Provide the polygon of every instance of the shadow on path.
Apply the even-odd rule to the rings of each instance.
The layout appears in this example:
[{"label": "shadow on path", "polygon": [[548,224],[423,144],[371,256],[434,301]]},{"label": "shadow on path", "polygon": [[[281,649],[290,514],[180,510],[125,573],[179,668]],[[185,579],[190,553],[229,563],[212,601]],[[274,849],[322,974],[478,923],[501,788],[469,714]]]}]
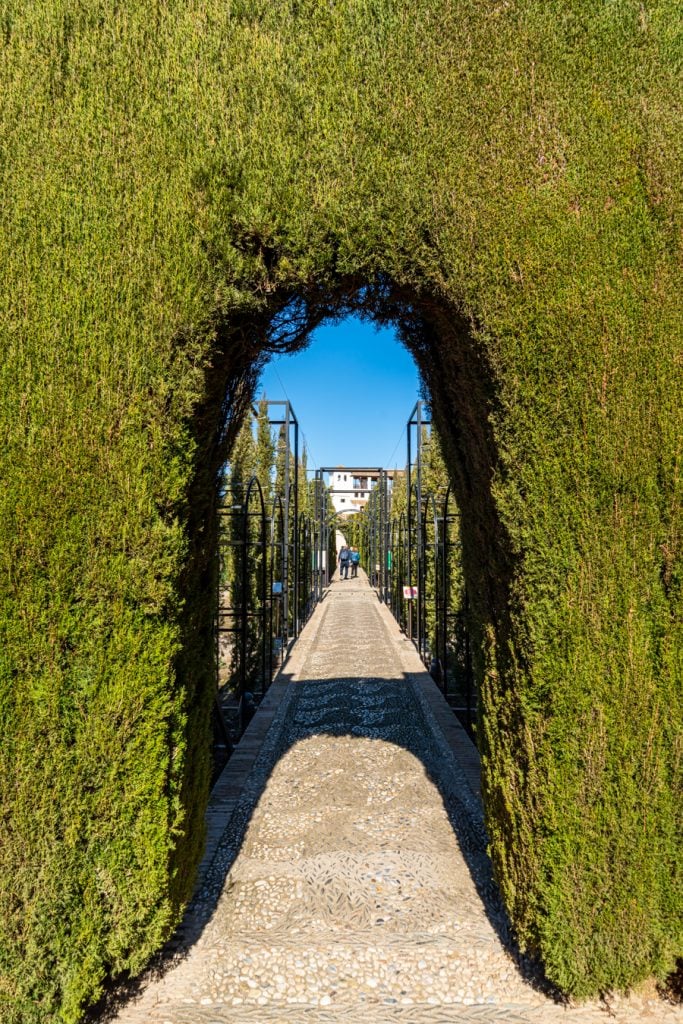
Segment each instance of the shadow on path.
[{"label": "shadow on path", "polygon": [[[151,979],[162,977],[191,953],[210,927],[221,927],[220,916],[230,910],[221,899],[227,878],[246,842],[258,803],[281,761],[302,742],[323,737],[343,741],[372,741],[372,748],[358,744],[346,752],[346,762],[338,762],[332,782],[296,777],[289,780],[289,796],[284,792],[282,812],[310,816],[309,824],[288,837],[291,842],[301,841],[304,858],[316,852],[325,829],[327,848],[334,850],[335,835],[361,858],[371,844],[375,855],[429,849],[430,838],[420,817],[420,804],[429,797],[429,782],[436,789],[488,921],[525,981],[535,989],[557,1000],[561,999],[544,980],[539,966],[519,953],[510,932],[507,917],[492,875],[481,805],[470,789],[461,770],[431,718],[431,711],[419,690],[402,672],[393,678],[373,677],[307,678],[288,687],[206,875],[177,932],[141,979],[118,988],[90,1019],[113,1020],[126,1001],[144,989]],[[364,777],[361,764],[352,762],[360,749],[378,750],[381,744],[404,750],[424,768],[423,796],[412,788],[402,792],[400,778]],[[396,940],[402,937],[401,916],[393,924],[380,916],[373,925],[379,942],[391,931]],[[367,787],[369,804],[358,801],[358,785]],[[396,811],[386,837],[381,836],[390,811]],[[319,801],[319,821],[312,812],[311,799]],[[404,940],[411,942],[408,925]],[[414,906],[409,913],[426,909]]]}]

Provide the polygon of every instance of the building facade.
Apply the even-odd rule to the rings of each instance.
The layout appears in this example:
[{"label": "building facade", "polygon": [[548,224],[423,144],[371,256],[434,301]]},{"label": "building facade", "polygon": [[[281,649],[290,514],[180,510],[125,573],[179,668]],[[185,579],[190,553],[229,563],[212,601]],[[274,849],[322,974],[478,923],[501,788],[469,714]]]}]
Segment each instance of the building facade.
[{"label": "building facade", "polygon": [[[362,510],[368,502],[371,492],[377,485],[380,473],[380,469],[365,469],[361,471],[348,470],[341,465],[330,473],[329,482],[330,495],[335,511],[343,515],[352,515]],[[403,474],[404,470],[386,470],[389,488],[394,478]]]}]

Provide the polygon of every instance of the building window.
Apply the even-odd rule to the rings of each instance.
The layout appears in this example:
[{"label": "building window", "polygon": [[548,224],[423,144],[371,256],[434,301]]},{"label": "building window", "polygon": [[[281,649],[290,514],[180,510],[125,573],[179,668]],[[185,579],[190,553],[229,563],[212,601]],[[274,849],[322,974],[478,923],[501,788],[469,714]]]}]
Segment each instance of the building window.
[{"label": "building window", "polygon": [[346,498],[343,497],[340,499],[341,503],[345,503],[346,502]]}]

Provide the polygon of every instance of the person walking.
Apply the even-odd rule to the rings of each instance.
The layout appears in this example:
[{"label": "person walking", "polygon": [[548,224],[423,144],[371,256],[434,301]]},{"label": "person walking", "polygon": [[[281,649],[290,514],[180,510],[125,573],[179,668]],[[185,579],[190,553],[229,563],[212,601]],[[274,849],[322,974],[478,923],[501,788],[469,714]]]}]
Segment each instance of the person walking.
[{"label": "person walking", "polygon": [[358,574],[358,567],[360,560],[360,553],[356,547],[352,547],[350,553],[351,572],[352,578],[357,578]]},{"label": "person walking", "polygon": [[348,579],[348,572],[350,556],[350,550],[346,544],[340,549],[339,556],[340,579]]}]

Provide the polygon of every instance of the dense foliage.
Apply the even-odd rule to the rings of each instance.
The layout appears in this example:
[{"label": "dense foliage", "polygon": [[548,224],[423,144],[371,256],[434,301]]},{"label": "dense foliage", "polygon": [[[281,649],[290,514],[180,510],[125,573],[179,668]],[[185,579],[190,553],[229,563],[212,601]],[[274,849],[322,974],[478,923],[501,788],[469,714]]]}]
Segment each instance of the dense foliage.
[{"label": "dense foliage", "polygon": [[270,0],[48,1],[39,5],[5,0],[0,17],[1,332],[0,680],[2,843],[0,847],[0,1014],[5,1022],[75,1022],[109,973],[138,971],[178,918],[201,851],[213,678],[211,628],[218,475],[267,349],[299,345],[319,320],[353,307],[399,327],[420,365],[461,509],[464,566],[483,653],[481,685],[484,788],[495,871],[520,941],[540,954],[552,981],[578,996],[665,973],[682,950],[680,741],[681,729],[681,235],[683,16],[677,0],[511,0]]}]

